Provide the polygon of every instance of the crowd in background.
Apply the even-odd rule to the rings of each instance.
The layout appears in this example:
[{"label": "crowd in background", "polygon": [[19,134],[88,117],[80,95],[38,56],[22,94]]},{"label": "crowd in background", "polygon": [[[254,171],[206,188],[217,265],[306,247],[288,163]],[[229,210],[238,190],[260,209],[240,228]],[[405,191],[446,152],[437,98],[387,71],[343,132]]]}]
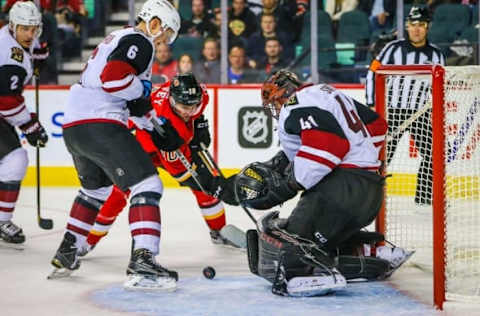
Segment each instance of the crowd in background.
[{"label": "crowd in background", "polygon": [[[289,67],[307,79],[310,62],[310,27],[309,0],[228,0],[228,84],[262,82],[269,74],[278,69]],[[319,67],[321,72],[332,69],[343,69],[360,65],[362,71],[366,73],[366,66],[374,55],[372,51],[367,52],[368,46],[375,47],[375,42],[394,39],[396,26],[396,0],[318,0],[319,11],[328,13],[328,18],[318,16],[323,19],[329,19],[328,30],[319,34],[319,64],[324,62],[324,66]],[[206,83],[220,83],[220,29],[222,18],[219,0],[173,0],[183,18],[179,37],[175,43],[170,46],[163,44],[157,47],[155,64],[153,70],[153,79],[155,83],[165,82],[179,72],[193,71],[200,81]],[[50,49],[50,57],[40,76],[42,83],[54,84],[58,82],[58,70],[61,63],[74,58],[80,59],[82,49],[86,47],[87,38],[95,36],[103,36],[111,12],[128,12],[128,0],[103,1],[87,0],[34,0],[43,12],[43,23],[44,31],[40,41],[47,42]],[[350,12],[361,12],[367,21],[367,37],[349,46],[352,51],[346,62],[342,62],[342,52],[340,43],[344,41],[341,32],[342,16]],[[448,3],[463,5],[471,9],[472,24],[475,16],[477,0],[407,0],[403,2],[407,8],[413,4],[428,6],[432,16],[438,6]],[[0,0],[1,6],[0,24],[6,24],[9,9],[17,0]],[[454,46],[444,49],[447,56],[456,57],[463,48]],[[470,58],[462,61],[468,63],[476,63],[471,39],[467,46]],[[331,38],[333,43],[326,48],[326,54],[334,55],[329,61],[322,45]],[[338,76],[332,81],[348,81],[352,79]],[[358,51],[363,49],[364,53],[359,57]]]}]

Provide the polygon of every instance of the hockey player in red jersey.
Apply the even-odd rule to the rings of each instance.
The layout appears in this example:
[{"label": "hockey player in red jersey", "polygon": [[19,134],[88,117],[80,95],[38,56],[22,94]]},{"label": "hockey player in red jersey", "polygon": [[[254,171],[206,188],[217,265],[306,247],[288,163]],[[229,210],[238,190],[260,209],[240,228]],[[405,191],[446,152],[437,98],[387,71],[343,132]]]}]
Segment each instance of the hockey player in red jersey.
[{"label": "hockey player in red jersey", "polygon": [[[169,121],[180,136],[167,140],[162,140],[162,147],[167,142],[171,142],[175,151],[160,151],[151,139],[150,132],[141,128],[146,123],[136,118],[131,119],[132,128],[135,128],[135,134],[142,147],[149,155],[156,166],[164,169],[182,185],[190,187],[196,199],[201,212],[209,229],[212,242],[216,244],[224,244],[239,247],[223,229],[226,225],[226,220],[224,204],[214,195],[218,188],[219,183],[197,155],[196,151],[200,150],[200,142],[208,147],[211,141],[207,120],[203,113],[209,101],[209,97],[205,87],[199,85],[192,73],[176,75],[172,80],[161,85],[159,89],[152,93],[151,100],[157,116]],[[95,246],[101,238],[107,234],[110,227],[126,204],[128,194],[115,187],[112,193],[98,213],[96,221],[87,238],[86,248],[81,251],[82,256]],[[202,188],[201,188],[178,156],[177,150],[192,164]],[[222,198],[231,204],[236,204],[232,195],[222,194]],[[228,230],[236,230],[233,225],[229,225]]]},{"label": "hockey player in red jersey", "polygon": [[151,69],[154,57],[155,44],[163,42],[173,43],[180,27],[180,18],[176,9],[167,0],[147,0],[138,14],[136,26],[115,31],[108,35],[103,42],[98,45],[88,60],[79,82],[70,88],[69,97],[65,110],[63,133],[65,144],[71,154],[82,187],[73,203],[63,239],[54,257],[51,262],[55,269],[50,276],[54,278],[70,274],[74,270],[80,268],[76,250],[83,245],[99,210],[112,191],[113,183],[123,191],[130,190],[129,220],[133,242],[130,262],[127,268],[129,279],[125,284],[125,288],[144,288],[164,290],[172,290],[176,288],[177,272],[166,269],[156,262],[155,257],[159,253],[160,231],[160,214],[159,203],[163,190],[163,185],[150,158],[127,128],[128,116],[142,116],[152,110],[149,100],[151,91]]},{"label": "hockey player in red jersey", "polygon": [[28,164],[28,158],[26,150],[22,148],[19,137],[14,127],[18,127],[24,134],[28,143],[32,146],[44,147],[48,139],[47,134],[37,117],[27,109],[23,95],[24,85],[29,82],[33,74],[34,63],[39,56],[34,46],[42,31],[41,14],[33,2],[17,2],[12,7],[9,14],[9,24],[4,26],[0,30],[0,41],[2,45],[0,52],[0,240],[11,245],[24,243],[25,239],[22,229],[11,221],[19,193],[21,182],[26,172]]},{"label": "hockey player in red jersey", "polygon": [[380,166],[379,153],[384,143],[387,129],[386,121],[367,107],[328,85],[306,85],[299,81],[295,74],[281,69],[264,82],[261,94],[265,111],[278,120],[278,134],[282,150],[269,161],[250,164],[236,176],[236,191],[242,204],[257,209],[268,209],[294,197],[299,191],[303,191],[299,201],[288,218],[282,219],[276,211],[267,214],[258,222],[258,231],[252,230],[247,232],[248,256],[251,271],[272,282],[272,292],[279,295],[306,296],[322,295],[346,287],[346,279],[360,278],[369,279],[382,279],[390,274],[411,255],[400,248],[378,247],[381,258],[369,256],[353,256],[357,249],[363,249],[363,244],[382,240],[383,236],[359,231],[371,223],[379,212],[383,199],[384,179],[378,172]]}]

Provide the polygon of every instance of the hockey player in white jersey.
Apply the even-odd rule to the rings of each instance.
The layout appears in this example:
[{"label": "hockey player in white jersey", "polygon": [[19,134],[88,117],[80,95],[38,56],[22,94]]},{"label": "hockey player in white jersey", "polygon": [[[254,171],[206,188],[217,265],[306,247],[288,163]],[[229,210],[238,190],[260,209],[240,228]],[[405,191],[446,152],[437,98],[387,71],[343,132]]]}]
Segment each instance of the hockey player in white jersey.
[{"label": "hockey player in white jersey", "polygon": [[301,83],[294,74],[286,70],[280,70],[264,82],[261,94],[265,111],[278,120],[278,134],[282,150],[269,161],[250,164],[235,177],[235,191],[242,205],[256,209],[268,209],[294,197],[299,191],[303,191],[299,201],[288,218],[280,219],[277,212],[270,212],[258,221],[258,229],[247,232],[248,255],[250,268],[252,272],[272,282],[272,292],[279,295],[304,296],[321,295],[344,288],[348,279],[383,279],[392,273],[409,255],[404,251],[396,251],[394,255],[391,247],[381,253],[389,256],[388,260],[374,257],[352,255],[363,245],[382,241],[383,236],[373,233],[366,233],[359,231],[372,222],[379,211],[383,198],[384,179],[378,172],[380,166],[379,153],[384,143],[387,124],[377,113],[328,85],[306,85]]},{"label": "hockey player in white jersey", "polygon": [[172,43],[176,38],[180,25],[180,17],[175,8],[166,0],[147,0],[139,13],[136,26],[112,32],[93,52],[88,60],[79,82],[71,87],[64,117],[63,134],[66,146],[72,156],[81,184],[81,188],[73,203],[64,236],[59,248],[51,262],[55,269],[51,276],[53,278],[67,274],[78,268],[77,248],[83,245],[100,208],[109,195],[114,184],[123,191],[130,190],[129,222],[133,241],[131,257],[126,273],[131,277],[124,285],[128,288],[148,288],[164,290],[175,290],[178,273],[159,266],[154,257],[159,253],[160,231],[160,216],[159,203],[163,190],[163,185],[150,158],[127,128],[127,120],[129,116],[142,116],[152,109],[150,102],[151,82],[151,68],[154,56],[155,44],[162,42]]},{"label": "hockey player in white jersey", "polygon": [[22,147],[15,127],[19,128],[25,135],[27,141],[30,145],[44,147],[48,139],[48,136],[34,113],[30,113],[25,104],[23,95],[24,85],[29,82],[33,74],[34,45],[42,31],[41,14],[33,2],[16,2],[12,7],[9,14],[9,24],[4,26],[0,30],[0,41],[2,45],[0,52],[0,240],[10,244],[24,244],[25,238],[22,229],[11,221],[19,193],[22,179],[25,175],[28,164],[27,152]]}]

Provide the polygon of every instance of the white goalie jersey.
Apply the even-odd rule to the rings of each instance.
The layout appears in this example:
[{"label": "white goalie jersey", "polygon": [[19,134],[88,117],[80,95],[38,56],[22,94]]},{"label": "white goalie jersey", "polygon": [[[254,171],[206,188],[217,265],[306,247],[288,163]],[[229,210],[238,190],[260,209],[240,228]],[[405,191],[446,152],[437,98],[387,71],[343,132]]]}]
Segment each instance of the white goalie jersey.
[{"label": "white goalie jersey", "polygon": [[310,85],[296,92],[282,108],[280,114],[278,132],[281,145],[289,160],[294,162],[294,173],[297,181],[306,189],[311,188],[335,168],[358,168],[375,171],[380,167],[379,152],[384,143],[388,124],[378,114],[330,86],[326,85]]}]

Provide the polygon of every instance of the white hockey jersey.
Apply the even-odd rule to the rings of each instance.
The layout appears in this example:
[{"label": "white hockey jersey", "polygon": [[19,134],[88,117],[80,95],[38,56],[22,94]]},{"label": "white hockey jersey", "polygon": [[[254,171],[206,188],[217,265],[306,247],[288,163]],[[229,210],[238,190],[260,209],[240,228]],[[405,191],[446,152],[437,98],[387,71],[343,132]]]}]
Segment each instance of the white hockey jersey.
[{"label": "white hockey jersey", "polygon": [[31,79],[33,72],[33,66],[31,54],[20,45],[12,35],[9,30],[8,25],[4,25],[0,30],[0,42],[3,48],[0,51],[0,117],[4,119],[10,124],[14,126],[19,126],[31,120],[30,113],[26,107],[24,101],[23,93],[24,87]]},{"label": "white hockey jersey", "polygon": [[143,92],[143,85],[141,80],[151,80],[151,70],[154,57],[154,48],[152,40],[141,32],[130,27],[110,33],[97,47],[89,58],[82,74],[80,82],[71,86],[67,105],[65,109],[64,128],[75,125],[96,122],[107,122],[127,124],[129,113],[125,102],[141,97]]},{"label": "white hockey jersey", "polygon": [[294,173],[297,181],[306,189],[311,188],[335,168],[358,168],[375,171],[380,167],[379,152],[384,143],[387,126],[386,121],[373,111],[330,86],[326,85],[311,85],[297,91],[280,111],[278,131],[280,143],[289,160],[294,162]]}]

